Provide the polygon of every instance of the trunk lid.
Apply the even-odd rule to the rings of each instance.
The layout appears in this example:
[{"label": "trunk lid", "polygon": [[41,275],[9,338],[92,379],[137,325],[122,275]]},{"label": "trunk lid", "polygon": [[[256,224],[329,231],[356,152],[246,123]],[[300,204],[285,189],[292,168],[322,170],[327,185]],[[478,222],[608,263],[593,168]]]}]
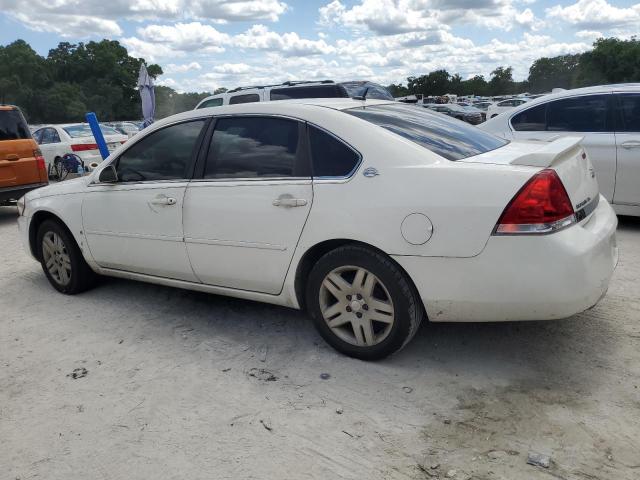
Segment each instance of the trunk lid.
[{"label": "trunk lid", "polygon": [[487,163],[536,167],[540,169],[549,168],[555,170],[562,182],[578,217],[579,221],[589,216],[597,204],[599,197],[599,189],[593,166],[584,149],[580,144],[582,137],[565,137],[549,143],[513,142],[497,150],[459,161],[474,163]]}]

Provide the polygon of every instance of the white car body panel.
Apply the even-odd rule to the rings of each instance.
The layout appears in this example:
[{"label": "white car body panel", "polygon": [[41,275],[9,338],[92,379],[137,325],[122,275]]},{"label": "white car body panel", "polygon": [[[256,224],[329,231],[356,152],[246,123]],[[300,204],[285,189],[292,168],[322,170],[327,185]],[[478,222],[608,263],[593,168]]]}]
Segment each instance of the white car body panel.
[{"label": "white car body panel", "polygon": [[609,85],[562,91],[544,96],[510,110],[508,114],[498,116],[478,126],[481,129],[509,139],[524,141],[533,141],[550,142],[566,136],[579,136],[583,138],[582,142],[595,171],[601,193],[619,214],[640,216],[640,144],[640,133],[601,132],[539,131],[516,131],[511,124],[511,119],[520,112],[539,105],[563,99],[597,94],[640,93],[640,84],[629,84],[625,85]]},{"label": "white car body panel", "polygon": [[[281,291],[289,265],[313,202],[313,191],[311,180],[229,181],[192,181],[187,190],[184,205],[184,239],[189,257],[197,260],[192,262],[194,272],[200,282],[217,286],[234,288],[278,295]],[[273,202],[282,198],[302,200],[305,204],[296,207],[274,206]]]},{"label": "white car body panel", "polygon": [[[386,253],[402,266],[416,286],[432,321],[516,320],[562,318],[588,308],[603,295],[618,257],[615,242],[616,218],[605,200],[582,222],[550,235],[524,236],[492,236],[492,230],[505,207],[522,186],[544,166],[540,165],[511,165],[516,159],[531,155],[547,159],[565,183],[574,205],[581,196],[594,196],[594,184],[587,180],[589,166],[576,170],[575,157],[579,150],[562,141],[552,147],[515,142],[492,152],[453,163],[389,131],[338,110],[363,104],[351,99],[336,99],[255,103],[190,111],[159,121],[118,149],[92,175],[38,189],[25,196],[25,211],[18,221],[28,250],[31,221],[43,212],[54,214],[65,223],[80,246],[88,264],[99,273],[299,308],[295,277],[305,252],[323,242],[337,240],[360,241]],[[357,150],[363,158],[351,178],[295,181],[254,180],[252,184],[230,179],[156,183],[154,188],[145,185],[96,183],[101,172],[118,154],[157,129],[182,120],[229,114],[263,114],[297,118],[326,129]],[[400,229],[405,218],[415,212],[426,216],[432,225],[432,236],[419,245],[407,242]],[[309,202],[291,209],[272,205],[284,193]],[[176,198],[176,205],[160,206],[151,203],[159,195]],[[366,178],[364,169],[375,168],[379,175]],[[366,101],[366,106],[390,102]]]}]

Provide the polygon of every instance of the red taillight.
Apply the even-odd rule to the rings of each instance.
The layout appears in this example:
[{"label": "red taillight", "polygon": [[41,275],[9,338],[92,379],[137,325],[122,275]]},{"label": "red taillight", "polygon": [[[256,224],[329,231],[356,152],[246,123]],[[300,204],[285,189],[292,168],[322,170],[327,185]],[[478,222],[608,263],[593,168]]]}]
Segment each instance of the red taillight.
[{"label": "red taillight", "polygon": [[72,144],[71,147],[72,151],[75,152],[94,150],[97,150],[98,148],[97,144],[93,143],[88,143],[84,144]]},{"label": "red taillight", "polygon": [[37,168],[40,170],[46,170],[46,165],[44,157],[43,157],[41,152],[38,148],[37,150],[34,150],[34,155],[36,162]]},{"label": "red taillight", "polygon": [[495,234],[522,234],[549,233],[565,227],[575,222],[574,210],[569,197],[560,179],[554,170],[548,169],[540,172],[530,179],[520,190],[505,209],[496,226]]}]

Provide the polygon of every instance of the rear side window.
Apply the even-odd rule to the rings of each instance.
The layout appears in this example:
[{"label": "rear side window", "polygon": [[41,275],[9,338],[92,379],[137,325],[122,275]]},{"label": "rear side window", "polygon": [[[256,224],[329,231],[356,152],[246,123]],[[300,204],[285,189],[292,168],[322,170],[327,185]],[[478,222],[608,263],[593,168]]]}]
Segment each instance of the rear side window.
[{"label": "rear side window", "polygon": [[617,94],[618,100],[619,118],[617,131],[622,132],[640,132],[640,94]]},{"label": "rear side window", "polygon": [[20,111],[14,108],[5,110],[0,109],[0,141],[7,140],[27,139],[32,137],[26,122]]},{"label": "rear side window", "polygon": [[546,130],[546,112],[547,104],[542,104],[523,111],[515,115],[511,120],[512,127],[517,131],[542,131]]},{"label": "rear side window", "polygon": [[199,135],[205,123],[205,120],[197,120],[163,128],[148,135],[128,149],[117,160],[116,167],[119,180],[125,182],[183,179],[188,177],[187,168],[191,162]]},{"label": "rear side window", "polygon": [[300,99],[311,98],[335,98],[348,97],[347,91],[340,85],[329,84],[331,85],[321,85],[298,87],[278,88],[270,90],[270,100]]},{"label": "rear side window", "polygon": [[348,109],[344,111],[388,130],[410,140],[419,145],[449,160],[458,160],[477,155],[493,150],[505,145],[507,141],[460,121],[430,112],[429,110],[414,106],[401,104],[388,104]]},{"label": "rear side window", "polygon": [[591,132],[602,132],[607,131],[607,111],[608,95],[592,95],[561,99],[547,103],[546,122],[548,131]]},{"label": "rear side window", "polygon": [[230,98],[229,104],[238,104],[258,102],[260,101],[259,95],[257,94],[247,94],[243,95],[240,95],[234,96]]},{"label": "rear side window", "polygon": [[205,178],[264,178],[309,176],[309,172],[298,160],[298,153],[301,149],[300,144],[299,123],[293,120],[267,117],[218,118],[211,140],[204,174]]},{"label": "rear side window", "polygon": [[357,166],[360,160],[360,155],[345,144],[333,136],[313,126],[309,126],[309,134],[312,159],[313,173],[314,177],[345,177],[350,175]]},{"label": "rear side window", "polygon": [[212,99],[206,100],[198,106],[198,109],[221,106],[223,105],[223,99],[221,98],[214,98],[216,99]]},{"label": "rear side window", "polygon": [[41,144],[45,144],[60,143],[59,133],[53,128],[47,128],[42,131],[40,142]]}]

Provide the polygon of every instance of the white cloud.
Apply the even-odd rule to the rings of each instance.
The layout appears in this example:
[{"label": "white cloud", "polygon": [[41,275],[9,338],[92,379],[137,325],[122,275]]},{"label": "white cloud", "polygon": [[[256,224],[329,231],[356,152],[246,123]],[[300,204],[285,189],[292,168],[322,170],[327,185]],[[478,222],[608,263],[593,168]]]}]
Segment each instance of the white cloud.
[{"label": "white cloud", "polygon": [[287,56],[296,56],[326,54],[333,53],[335,49],[322,39],[318,40],[312,40],[301,38],[297,33],[293,32],[281,34],[271,31],[265,25],[254,25],[244,33],[233,37],[232,43],[235,47],[251,49],[278,51]]},{"label": "white cloud", "polygon": [[409,32],[446,29],[456,24],[474,24],[493,29],[510,30],[517,25],[525,28],[538,29],[542,24],[529,8],[519,11],[514,5],[517,0],[363,0],[349,8],[339,0],[334,0],[319,9],[319,24],[325,26],[340,26],[355,29],[365,29],[380,35],[390,35]]},{"label": "white cloud", "polygon": [[220,32],[212,26],[203,24],[199,22],[186,23],[177,23],[173,25],[150,25],[138,29],[138,35],[145,41],[155,44],[159,44],[168,46],[173,50],[188,52],[192,52],[196,51],[210,53],[219,53],[224,51],[224,45],[229,42],[229,35]]},{"label": "white cloud", "polygon": [[593,30],[601,28],[606,29],[610,29],[624,27],[629,27],[637,33],[640,22],[640,3],[626,8],[619,8],[611,5],[605,0],[580,0],[576,3],[565,7],[557,5],[546,10],[548,17],[557,19],[568,23],[582,29],[589,30]]},{"label": "white cloud", "polygon": [[170,63],[163,67],[163,71],[165,74],[182,73],[188,72],[190,71],[201,70],[202,66],[197,62],[192,62],[184,64],[176,64]]},{"label": "white cloud", "polygon": [[99,0],[0,0],[0,12],[13,18],[32,30],[52,32],[69,37],[106,36],[115,36],[123,34],[118,22],[124,20],[146,21],[159,19],[177,21],[197,19],[206,19],[218,23],[224,23],[238,21],[276,21],[289,9],[285,2],[278,0],[115,0],[108,1]]}]

